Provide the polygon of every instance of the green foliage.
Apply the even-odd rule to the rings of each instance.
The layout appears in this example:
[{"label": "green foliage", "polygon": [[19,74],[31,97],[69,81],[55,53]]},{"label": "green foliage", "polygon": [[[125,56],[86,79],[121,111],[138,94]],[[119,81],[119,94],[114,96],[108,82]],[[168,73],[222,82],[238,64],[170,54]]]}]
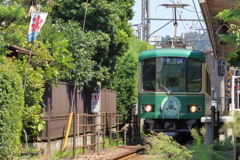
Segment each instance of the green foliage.
[{"label": "green foliage", "polygon": [[27,41],[26,33],[28,25],[28,24],[23,25],[12,23],[14,24],[11,24],[8,28],[3,31],[5,32],[0,33],[0,35],[2,35],[3,36],[5,41],[11,44],[19,44],[21,46],[28,48]]},{"label": "green foliage", "polygon": [[[105,149],[113,148],[114,147],[118,145],[123,145],[124,144],[123,140],[119,140],[118,142],[116,141],[112,141],[111,145],[110,142],[110,138],[109,137],[105,137],[105,141],[104,146],[105,144]],[[100,144],[101,148],[103,148],[103,144]],[[101,139],[100,142],[103,142],[103,139]]]},{"label": "green foliage", "polygon": [[33,160],[41,157],[42,155],[42,151],[36,148],[34,148],[26,146],[27,147],[22,147],[20,151],[21,152],[21,156],[18,157],[18,159],[33,159]]},{"label": "green foliage", "polygon": [[193,152],[188,150],[188,149],[181,145],[176,142],[173,138],[173,137],[167,135],[162,132],[157,133],[153,132],[151,132],[145,140],[151,144],[145,146],[147,154],[154,155],[158,155],[158,158],[161,159],[173,159],[173,160],[177,159],[181,160],[185,159],[189,159],[193,157],[192,156],[191,153]]},{"label": "green foliage", "polygon": [[191,130],[191,134],[194,140],[192,143],[186,145],[186,147],[182,146],[176,142],[173,138],[173,137],[166,135],[165,134],[161,132],[159,133],[151,132],[146,139],[147,144],[145,148],[146,148],[147,153],[151,155],[157,155],[158,160],[159,159],[177,159],[181,160],[185,159],[198,160],[207,160],[211,159],[218,160],[222,160],[231,159],[231,154],[227,152],[231,147],[231,143],[229,140],[221,141],[215,141],[212,145],[208,145],[203,143],[203,137],[206,131],[206,130],[202,128],[201,127],[200,132],[194,129]]},{"label": "green foliage", "polygon": [[224,125],[221,129],[220,131],[222,132],[228,130],[226,129],[232,128],[233,130],[233,134],[236,135],[240,135],[240,128],[238,124],[240,123],[240,112],[238,111],[234,111],[234,118],[232,122],[230,122],[224,123]]},{"label": "green foliage", "polygon": [[[64,151],[59,150],[54,153],[54,155],[53,160],[55,160],[59,159],[63,157],[69,157],[73,156],[73,150],[72,149],[68,149]],[[79,155],[77,154],[82,154],[82,148],[78,148],[77,150],[76,148],[76,154]]]},{"label": "green foliage", "polygon": [[202,142],[203,138],[204,134],[205,136],[206,130],[203,128],[201,128],[200,130],[200,134],[197,130],[193,129],[192,128],[191,133],[195,141],[190,145],[187,148],[192,151],[193,151],[193,160],[207,160],[211,159],[218,160],[222,160],[231,159],[231,155],[226,151],[229,149],[229,141],[219,141],[221,140],[214,141],[214,143],[210,145],[205,144]]},{"label": "green foliage", "polygon": [[0,4],[0,30],[6,29],[11,23],[23,17],[24,17],[25,13],[25,11],[22,6],[18,5],[12,5],[4,4]]},{"label": "green foliage", "polygon": [[230,56],[228,60],[231,66],[237,67],[235,66],[240,66],[239,48],[240,46],[240,27],[236,24],[239,22],[240,18],[240,8],[239,10],[240,2],[236,0],[235,7],[230,9],[226,9],[220,12],[216,15],[216,19],[217,18],[224,21],[225,22],[229,22],[227,23],[231,25],[227,25],[230,27],[228,31],[231,34],[227,35],[222,35],[220,36],[221,40],[232,45],[236,47],[236,52],[234,53],[230,53]]},{"label": "green foliage", "polygon": [[[102,81],[102,85],[103,89],[106,85],[108,85],[112,78],[108,76],[108,73],[114,73],[116,63],[119,57],[121,57],[128,47],[129,40],[132,30],[130,25],[127,20],[131,19],[133,15],[133,11],[131,7],[133,6],[135,0],[100,0],[91,0],[88,4],[83,0],[79,0],[75,1],[71,0],[67,1],[56,0],[52,11],[53,19],[60,18],[66,22],[69,20],[78,21],[88,34],[92,35],[96,41],[95,45],[93,46],[95,52],[91,60],[97,61],[96,66],[94,66],[94,71],[98,72],[101,71],[105,76],[100,76],[96,75],[92,80],[94,85],[98,80]],[[85,10],[86,12],[86,20],[85,17]],[[104,81],[101,79],[105,77]]]},{"label": "green foliage", "polygon": [[22,85],[22,81],[21,77],[18,73],[15,63],[1,56],[0,59],[0,138],[0,159],[12,159],[19,154],[20,146],[20,138],[22,127],[22,114],[24,102],[24,93]]},{"label": "green foliage", "polygon": [[24,16],[24,10],[22,6],[18,5],[12,5],[4,4],[0,4],[0,41],[0,54],[3,55],[7,55],[9,52],[8,48],[10,44],[14,44],[13,43],[12,41],[8,41],[8,37],[16,37],[18,33],[18,29],[17,31],[15,30],[16,33],[10,34],[5,30],[11,25],[11,24],[16,23],[21,20]]},{"label": "green foliage", "polygon": [[82,86],[92,79],[92,78],[96,73],[92,71],[94,70],[93,69],[96,64],[92,59],[93,54],[94,56],[94,49],[93,45],[96,44],[94,37],[93,38],[89,32],[89,34],[85,34],[79,27],[80,24],[76,22],[72,21],[68,21],[67,23],[61,23],[61,21],[56,21],[55,26],[58,26],[59,32],[61,32],[66,39],[68,39],[69,44],[66,49],[71,53],[73,59],[71,62],[73,66],[72,68],[67,69],[67,72],[63,73],[63,71],[61,75],[62,80],[69,82],[75,83],[75,81],[78,86]]},{"label": "green foliage", "polygon": [[[137,78],[138,70],[138,56],[142,51],[150,49],[154,49],[153,48],[149,43],[141,41],[140,42],[136,36],[132,36],[130,42],[130,47],[128,51],[122,57],[118,59],[116,66],[116,70],[112,75],[112,80],[110,85],[110,89],[113,90],[117,91],[117,113],[121,115],[127,115],[131,113],[132,109],[136,106],[137,94],[138,76]],[[122,120],[122,116],[121,119],[119,120]]]},{"label": "green foliage", "polygon": [[191,134],[194,139],[194,142],[188,146],[188,149],[192,151],[193,159],[196,160],[207,160],[211,159],[211,158],[213,151],[213,150],[210,145],[203,144],[202,139],[203,141],[203,136],[201,135],[204,135],[206,131],[205,129],[201,128],[200,133],[196,130],[194,129],[191,130]]},{"label": "green foliage", "polygon": [[133,54],[128,53],[123,57],[120,59],[117,65],[117,68],[116,75],[117,73],[116,80],[114,83],[114,87],[112,89],[117,91],[117,114],[123,115],[127,115],[132,108],[135,107],[137,95],[137,60]]},{"label": "green foliage", "polygon": [[231,66],[238,67],[240,66],[240,51],[236,51],[234,54],[233,52],[229,53],[229,55],[228,62],[229,62]]},{"label": "green foliage", "polygon": [[142,139],[147,136],[144,132],[144,128],[141,128],[140,133],[140,139]]},{"label": "green foliage", "polygon": [[29,135],[35,135],[40,132],[43,128],[44,123],[46,122],[42,120],[43,114],[42,109],[40,104],[41,104],[44,91],[44,82],[42,74],[41,74],[34,70],[31,66],[27,65],[26,61],[18,61],[17,64],[18,68],[18,72],[22,77],[22,81],[25,81],[26,71],[27,70],[28,70],[27,77],[27,81],[25,89],[24,99],[25,105],[23,111],[23,128],[27,131]]},{"label": "green foliage", "polygon": [[6,54],[10,53],[10,50],[9,52],[8,47],[10,44],[5,41],[3,36],[0,34],[0,55],[8,55]]}]

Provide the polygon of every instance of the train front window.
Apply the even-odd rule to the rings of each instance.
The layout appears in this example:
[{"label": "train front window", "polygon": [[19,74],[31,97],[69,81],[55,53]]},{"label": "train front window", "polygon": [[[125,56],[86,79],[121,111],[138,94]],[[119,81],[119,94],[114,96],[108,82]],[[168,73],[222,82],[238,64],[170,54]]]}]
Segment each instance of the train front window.
[{"label": "train front window", "polygon": [[148,91],[173,92],[197,92],[201,91],[202,86],[201,85],[202,82],[201,61],[196,59],[192,59],[177,57],[158,57],[160,58],[155,58],[145,59],[142,63],[142,89]]},{"label": "train front window", "polygon": [[156,81],[157,81],[156,85],[157,91],[165,91],[178,92],[182,92],[186,91],[186,85],[185,81],[186,77],[186,71],[185,73],[186,67],[186,59],[184,58],[179,58],[165,57],[163,58],[157,58],[156,61],[157,64],[156,69],[157,67],[156,75],[157,73]]}]

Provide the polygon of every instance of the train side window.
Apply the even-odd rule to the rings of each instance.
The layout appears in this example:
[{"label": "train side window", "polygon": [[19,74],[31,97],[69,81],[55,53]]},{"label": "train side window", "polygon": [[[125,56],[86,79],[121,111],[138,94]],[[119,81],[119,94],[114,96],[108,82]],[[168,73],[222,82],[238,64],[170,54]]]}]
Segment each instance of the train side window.
[{"label": "train side window", "polygon": [[208,72],[206,72],[206,91],[210,96],[211,94],[211,85],[210,76]]},{"label": "train side window", "polygon": [[202,68],[201,61],[196,59],[188,59],[187,64],[187,91],[193,92],[197,92],[201,91],[202,87]]},{"label": "train side window", "polygon": [[155,90],[156,68],[156,63],[155,58],[149,58],[151,59],[147,59],[143,60],[142,65],[142,89],[145,90]]}]

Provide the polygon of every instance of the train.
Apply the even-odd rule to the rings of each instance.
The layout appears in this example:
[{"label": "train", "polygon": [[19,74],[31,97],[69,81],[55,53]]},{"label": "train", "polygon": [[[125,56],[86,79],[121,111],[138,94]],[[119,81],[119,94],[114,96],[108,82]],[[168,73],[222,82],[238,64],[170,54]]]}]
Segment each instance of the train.
[{"label": "train", "polygon": [[209,72],[204,53],[200,51],[186,48],[155,48],[157,49],[147,50],[140,53],[138,63],[138,117],[144,120],[144,131],[146,134],[150,131],[159,132],[163,132],[168,135],[172,136],[176,136],[185,134],[189,134],[192,128],[199,129],[202,127],[201,118],[207,116],[211,116],[211,85]]}]

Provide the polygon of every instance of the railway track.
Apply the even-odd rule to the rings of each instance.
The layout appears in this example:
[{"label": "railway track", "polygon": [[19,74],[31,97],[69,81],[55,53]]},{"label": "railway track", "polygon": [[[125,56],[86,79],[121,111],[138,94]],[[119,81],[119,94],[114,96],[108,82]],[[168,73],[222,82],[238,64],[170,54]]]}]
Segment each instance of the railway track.
[{"label": "railway track", "polygon": [[[139,154],[143,153],[144,149],[143,147],[138,147],[140,148],[135,148],[128,151],[124,153],[122,153],[118,155],[117,155],[114,157],[108,160],[122,160],[133,159],[131,158],[139,156]],[[128,147],[126,146],[125,146],[126,148]]]}]

